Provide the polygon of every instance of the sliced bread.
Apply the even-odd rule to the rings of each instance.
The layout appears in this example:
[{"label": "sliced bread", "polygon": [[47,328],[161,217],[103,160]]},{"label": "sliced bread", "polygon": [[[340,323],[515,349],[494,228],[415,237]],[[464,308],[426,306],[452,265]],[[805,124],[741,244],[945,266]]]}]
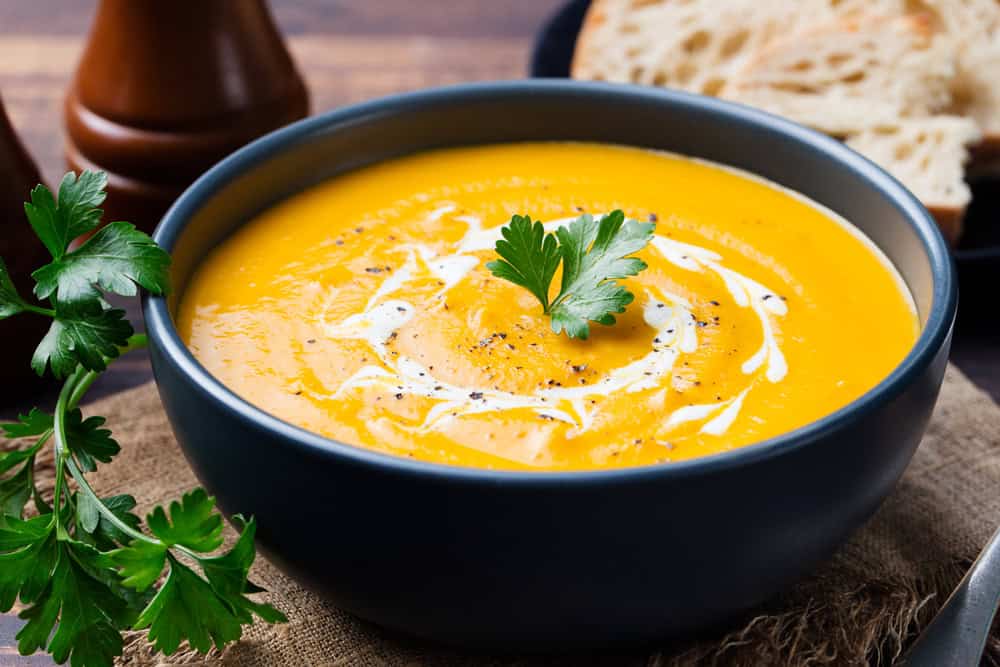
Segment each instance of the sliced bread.
[{"label": "sliced bread", "polygon": [[939,115],[925,118],[901,119],[892,124],[875,127],[852,135],[846,140],[847,145],[884,167],[925,203],[938,222],[945,236],[954,242],[961,232],[961,215],[971,196],[963,177],[963,165],[968,158],[967,146],[978,141],[981,135],[976,122],[964,117]]},{"label": "sliced bread", "polygon": [[905,0],[722,0],[593,0],[580,33],[571,69],[571,77],[666,86],[717,96],[735,75],[770,42],[811,26],[863,11],[875,4],[883,14],[902,13]]},{"label": "sliced bread", "polygon": [[[784,16],[788,3],[783,0],[728,0],[724,2],[707,2],[703,0],[596,0],[592,3],[579,38],[572,68],[572,77],[672,87],[716,96],[727,84],[732,74],[741,68],[743,62],[773,38],[783,33],[796,18]],[[818,0],[804,0],[803,4],[815,5]]]},{"label": "sliced bread", "polygon": [[[995,69],[985,36],[1000,34],[1000,12],[996,0],[800,0],[794,3],[770,0],[595,0],[585,20],[572,66],[573,77],[672,87],[727,98],[764,108],[843,139],[891,171],[933,211],[950,237],[956,238],[970,193],[963,179],[968,144],[983,137],[977,126],[995,115],[1000,128],[1000,97],[986,81]],[[970,47],[960,36],[971,25],[979,26],[975,45]],[[981,69],[970,65],[977,57],[990,62]]]},{"label": "sliced bread", "polygon": [[977,122],[983,134],[983,140],[972,153],[996,162],[1000,155],[1000,2],[996,0],[920,0],[921,11],[932,13],[935,18],[936,28],[952,37],[958,46],[957,72],[952,85],[953,102],[949,113],[971,117]]},{"label": "sliced bread", "polygon": [[827,133],[842,137],[876,126],[886,125],[906,116],[925,116],[940,112],[951,104],[950,83],[955,78],[957,55],[953,40],[934,37],[929,15],[879,16],[856,14],[847,18],[841,18],[771,41],[736,73],[720,94],[725,97],[765,109]]}]

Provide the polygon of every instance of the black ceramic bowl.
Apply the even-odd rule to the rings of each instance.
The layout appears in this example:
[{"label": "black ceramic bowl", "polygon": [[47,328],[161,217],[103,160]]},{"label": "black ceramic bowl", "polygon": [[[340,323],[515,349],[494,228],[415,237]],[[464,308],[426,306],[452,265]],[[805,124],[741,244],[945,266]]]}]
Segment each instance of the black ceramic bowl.
[{"label": "black ceramic bowl", "polygon": [[[393,629],[449,642],[519,649],[581,647],[615,641],[642,641],[685,633],[744,611],[780,591],[826,558],[875,510],[903,473],[925,429],[942,380],[956,305],[955,280],[947,249],[930,217],[915,199],[886,173],[837,142],[767,114],[725,102],[675,92],[566,81],[528,81],[451,87],[378,100],[304,120],[247,146],[208,172],[181,197],[159,225],[155,239],[173,254],[173,297],[143,300],[154,370],[166,412],[191,465],[225,510],[256,515],[260,545],[282,568],[351,613]],[[429,148],[517,140],[585,140],[663,149],[739,167],[801,192],[845,217],[865,232],[896,265],[914,295],[923,329],[913,350],[893,373],[862,398],[816,423],[754,446],[686,462],[605,472],[531,473],[466,469],[397,458],[335,442],[288,424],[237,397],[195,361],[178,336],[172,317],[192,271],[207,253],[253,214],[317,181],[360,166]]]}]

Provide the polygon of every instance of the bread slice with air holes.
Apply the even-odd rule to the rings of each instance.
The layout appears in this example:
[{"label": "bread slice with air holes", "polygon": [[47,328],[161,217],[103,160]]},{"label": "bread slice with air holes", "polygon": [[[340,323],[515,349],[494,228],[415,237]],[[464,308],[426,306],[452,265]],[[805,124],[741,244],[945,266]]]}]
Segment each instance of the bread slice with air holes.
[{"label": "bread slice with air holes", "polygon": [[832,135],[841,137],[894,122],[901,117],[933,115],[948,107],[952,101],[950,86],[956,71],[957,51],[953,40],[933,34],[929,15],[881,16],[858,14],[837,19],[771,41],[734,74],[720,96],[762,108]]},{"label": "bread slice with air holes", "polygon": [[575,78],[665,86],[716,96],[726,87],[733,75],[771,41],[803,29],[862,11],[876,3],[882,13],[902,13],[905,0],[699,0],[594,0],[587,13],[578,39],[570,74]]},{"label": "bread slice with air holes", "polygon": [[970,192],[963,178],[963,165],[968,158],[968,146],[978,141],[981,135],[978,125],[970,119],[957,116],[940,115],[926,118],[901,119],[892,124],[875,127],[852,135],[846,140],[847,145],[877,163],[886,167],[888,171],[910,189],[930,210],[947,238],[954,243],[960,234],[962,214],[970,198]]},{"label": "bread slice with air holes", "polygon": [[996,0],[923,0],[927,10],[935,14],[939,28],[954,38],[959,46],[958,68],[952,88],[953,100],[950,113],[969,117],[976,121],[983,134],[983,141],[973,148],[973,169],[992,172],[995,177],[1000,165],[1000,2]]},{"label": "bread slice with air holes", "polygon": [[[923,125],[910,123],[910,119],[932,118],[955,107],[954,84],[958,77],[961,42],[952,35],[963,13],[950,10],[950,3],[974,4],[982,0],[805,0],[793,3],[761,0],[596,0],[587,14],[571,70],[574,77],[675,87],[752,104],[846,139],[895,174],[932,210],[949,236],[955,237],[970,194],[962,178],[967,144],[979,138],[975,123],[949,117]],[[918,156],[928,143],[940,149],[926,169],[919,169],[922,159],[897,160],[896,154]]]},{"label": "bread slice with air holes", "polygon": [[959,53],[956,39],[933,28],[934,17],[928,14],[876,15],[857,13],[770,42],[731,79],[721,96],[765,109],[840,138],[881,165],[909,188],[934,214],[946,236],[954,242],[960,234],[962,216],[971,196],[964,179],[964,166],[970,156],[966,146],[982,138],[975,121],[945,113],[954,103],[952,95]]}]

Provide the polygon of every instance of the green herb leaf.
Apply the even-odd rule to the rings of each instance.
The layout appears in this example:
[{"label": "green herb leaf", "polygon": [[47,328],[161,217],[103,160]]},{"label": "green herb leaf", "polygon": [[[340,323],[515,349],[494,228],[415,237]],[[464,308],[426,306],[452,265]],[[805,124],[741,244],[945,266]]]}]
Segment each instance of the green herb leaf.
[{"label": "green herb leaf", "polygon": [[76,518],[78,527],[87,534],[93,534],[96,530],[99,524],[100,518],[100,509],[97,502],[91,495],[84,493],[82,494],[78,493],[74,495],[76,514]]},{"label": "green herb leaf", "polygon": [[[130,537],[124,533],[106,516],[102,513],[97,527],[92,536],[95,542],[95,546],[102,551],[110,551],[121,545],[125,545],[132,541]],[[119,520],[131,528],[137,530],[141,523],[140,518],[132,512],[136,505],[135,497],[123,494],[100,499],[104,506]]]},{"label": "green herb leaf", "polygon": [[32,486],[33,457],[29,457],[18,471],[14,475],[0,480],[0,513],[4,518],[8,517],[21,518],[25,506],[32,495],[33,485]]},{"label": "green herb leaf", "polygon": [[545,234],[544,228],[540,222],[532,222],[530,217],[514,215],[509,224],[501,229],[503,240],[498,240],[495,247],[496,251],[503,259],[490,262],[485,266],[496,276],[526,288],[540,301],[546,313],[549,308],[548,290],[560,260],[560,256],[556,240],[553,236]]},{"label": "green herb leaf", "polygon": [[[80,409],[74,409],[67,412],[65,422],[67,446],[73,453],[81,469],[89,473],[96,469],[96,462],[109,463],[120,450],[120,446],[111,436],[111,431],[102,427],[105,423],[105,418],[98,416],[91,416],[84,420]],[[13,438],[41,435],[53,427],[53,416],[35,408],[27,415],[21,415],[18,422],[3,425],[4,433]],[[0,459],[0,472],[4,471],[1,457]]]},{"label": "green herb leaf", "polygon": [[38,185],[30,193],[31,202],[24,205],[29,222],[37,235],[55,260],[62,258],[71,242],[78,237],[94,229],[100,221],[102,213],[98,207],[105,199],[104,189],[107,183],[107,176],[102,172],[84,172],[78,177],[72,172],[66,173],[60,185],[58,203],[45,185]]},{"label": "green herb leaf", "polygon": [[269,623],[287,622],[287,618],[271,605],[255,602],[244,595],[264,591],[248,581],[248,574],[255,558],[254,540],[256,527],[253,518],[246,520],[238,514],[234,519],[238,526],[242,526],[241,535],[232,549],[224,555],[212,558],[200,558],[199,562],[210,584],[240,618],[243,623],[252,623],[251,612]]},{"label": "green herb leaf", "polygon": [[21,463],[33,457],[36,454],[33,447],[28,449],[16,450],[0,453],[0,474],[5,473]]},{"label": "green herb leaf", "polygon": [[146,590],[157,581],[166,563],[167,546],[142,540],[134,540],[128,546],[108,552],[109,557],[116,567],[124,585],[141,592]]},{"label": "green herb leaf", "polygon": [[166,293],[168,286],[167,269],[170,263],[170,256],[155,244],[150,237],[127,222],[113,222],[104,227],[77,249],[35,271],[32,275],[36,282],[35,293],[38,298],[48,298],[55,294],[56,302],[69,303],[100,298],[102,290],[132,297],[137,293],[136,284],[155,294]]},{"label": "green herb leaf", "polygon": [[57,543],[55,535],[55,526],[52,515],[44,515],[36,520],[21,522],[17,520],[9,520],[4,530],[4,542],[12,544],[15,540],[14,534],[19,533],[26,545],[8,550],[0,549],[0,612],[8,612],[19,597],[24,604],[30,604],[46,589],[57,554]]},{"label": "green herb leaf", "polygon": [[635,297],[614,280],[636,275],[647,267],[646,262],[629,256],[645,247],[651,240],[654,228],[652,223],[625,222],[623,211],[616,210],[595,223],[591,216],[583,216],[566,227],[560,227],[557,231],[563,262],[562,287],[551,308],[553,332],[559,334],[564,328],[570,336],[585,339],[589,334],[589,320],[608,325],[616,323],[613,313],[622,313]]},{"label": "green herb leaf", "polygon": [[83,419],[80,409],[75,409],[66,413],[66,418],[65,422],[68,448],[74,454],[80,468],[87,473],[96,470],[96,462],[109,463],[120,451],[120,446],[111,436],[111,431],[102,427],[106,421],[104,417],[94,416]]},{"label": "green herb leaf", "polygon": [[180,545],[198,552],[206,553],[217,549],[223,542],[222,531],[223,525],[221,515],[215,511],[215,499],[211,497],[202,489],[197,489],[182,496],[181,502],[174,501],[170,505],[170,521],[162,507],[156,507],[151,514],[147,516],[147,524],[151,532],[167,546]]},{"label": "green herb leaf", "polygon": [[127,603],[104,582],[93,576],[87,571],[103,567],[101,554],[87,545],[73,541],[62,541],[56,565],[49,584],[34,605],[23,611],[19,616],[28,622],[17,635],[19,652],[28,655],[45,647],[58,664],[70,660],[73,665],[111,665],[116,656],[121,655],[123,646],[120,630],[133,618]]},{"label": "green herb leaf", "polygon": [[[202,578],[170,555],[164,546],[137,539],[127,547],[110,552],[109,557],[117,565],[124,584],[140,591],[148,589],[159,577],[165,565],[169,568],[168,577],[156,595],[139,617],[135,629],[150,628],[150,640],[155,642],[157,648],[167,654],[174,652],[181,641],[187,639],[192,646],[201,652],[239,638],[241,625],[251,623],[255,615],[272,624],[288,620],[279,611],[270,605],[249,599],[247,595],[263,590],[246,580],[254,558],[255,523],[236,515],[235,520],[242,529],[240,538],[230,551],[220,556],[197,558],[206,578]],[[213,507],[211,499],[198,490],[184,497],[188,509],[171,507],[171,518],[186,512],[194,523],[204,526],[203,509]],[[206,534],[214,534],[214,530],[197,530]],[[177,531],[176,518],[172,530]]]},{"label": "green herb leaf", "polygon": [[190,646],[200,653],[206,653],[214,645],[219,648],[232,641],[238,640],[243,632],[241,620],[215,591],[210,584],[172,556],[168,556],[169,574],[151,603],[144,609],[133,629],[149,628],[149,639],[157,649],[167,655],[174,653],[182,641],[187,640]]},{"label": "green herb leaf", "polygon": [[120,347],[125,345],[134,331],[125,317],[125,311],[116,309],[104,310],[99,302],[83,302],[83,305],[57,307],[57,316],[46,335],[37,347],[31,363],[36,373],[43,375],[47,365],[51,367],[53,374],[58,378],[64,378],[75,369],[78,363],[90,371],[102,371],[106,368],[107,360],[118,356]]},{"label": "green herb leaf", "polygon": [[27,415],[19,415],[17,422],[9,423],[5,423],[0,426],[3,430],[5,435],[10,438],[18,438],[35,436],[39,436],[52,428],[53,420],[51,415],[42,411],[37,408],[32,408]]},{"label": "green herb leaf", "polygon": [[[544,312],[552,317],[552,329],[557,334],[565,330],[570,337],[585,339],[589,336],[589,321],[610,325],[615,323],[614,313],[622,313],[635,297],[615,280],[635,275],[646,268],[645,262],[631,255],[645,247],[652,238],[655,224],[626,221],[622,211],[615,210],[598,221],[589,215],[583,215],[568,226],[561,226],[554,234],[545,235],[541,223],[530,224],[530,219],[514,216],[510,224],[500,231],[505,238],[496,242],[496,251],[503,259],[488,263],[487,267],[498,277],[528,288],[542,304]],[[549,285],[561,260],[563,270],[560,293],[550,303],[548,299]]]},{"label": "green herb leaf", "polygon": [[2,258],[0,258],[0,320],[1,320],[24,311],[27,305],[18,293],[16,288],[13,283],[7,268]]},{"label": "green herb leaf", "polygon": [[45,538],[52,529],[52,515],[44,515],[25,520],[9,518],[5,527],[0,528],[0,553],[13,551],[30,546]]},{"label": "green herb leaf", "polygon": [[169,519],[163,507],[156,507],[147,517],[147,524],[153,534],[160,540],[159,544],[143,540],[134,540],[126,547],[114,550],[108,554],[118,568],[125,585],[140,591],[144,590],[153,584],[159,576],[165,564],[168,548],[174,545],[180,545],[197,552],[206,553],[213,551],[222,545],[222,516],[215,511],[215,500],[207,495],[201,488],[182,496],[182,502],[171,502]]}]

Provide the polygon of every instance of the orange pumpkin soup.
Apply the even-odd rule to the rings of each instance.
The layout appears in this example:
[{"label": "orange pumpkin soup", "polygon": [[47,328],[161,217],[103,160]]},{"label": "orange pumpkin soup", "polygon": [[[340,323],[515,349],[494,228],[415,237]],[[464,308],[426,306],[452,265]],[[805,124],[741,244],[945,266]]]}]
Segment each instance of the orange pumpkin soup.
[{"label": "orange pumpkin soup", "polygon": [[[441,150],[401,158],[342,175],[285,201],[246,224],[205,259],[183,295],[179,310],[180,332],[199,362],[242,398],[291,423],[353,445],[420,460],[476,467],[537,470],[603,469],[678,461],[741,447],[801,427],[842,407],[876,385],[902,360],[917,338],[918,323],[910,295],[886,258],[851,226],[803,197],[741,172],[669,154],[608,145],[561,143],[524,143]],[[652,242],[638,254],[649,268],[623,282],[636,298],[613,327],[593,323],[586,341],[554,334],[540,304],[527,290],[493,276],[487,268],[501,227],[516,213],[542,220],[550,231],[585,212],[597,215],[616,209],[637,220],[657,222]]]}]

